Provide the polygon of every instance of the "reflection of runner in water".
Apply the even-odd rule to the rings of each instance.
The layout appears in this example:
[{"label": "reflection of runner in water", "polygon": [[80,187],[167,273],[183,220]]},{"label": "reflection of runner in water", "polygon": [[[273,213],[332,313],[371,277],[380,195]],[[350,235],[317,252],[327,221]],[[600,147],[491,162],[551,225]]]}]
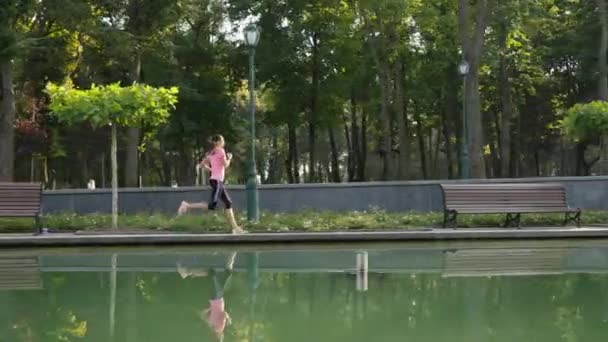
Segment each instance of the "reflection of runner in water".
[{"label": "reflection of runner in water", "polygon": [[202,320],[206,321],[220,341],[223,341],[224,331],[227,325],[231,325],[231,319],[225,307],[224,294],[232,274],[233,267],[237,253],[233,251],[228,258],[226,263],[226,267],[223,272],[219,272],[215,269],[211,268],[209,271],[188,269],[178,263],[178,272],[182,278],[209,276],[212,281],[212,285],[208,307],[200,312],[200,316]]}]

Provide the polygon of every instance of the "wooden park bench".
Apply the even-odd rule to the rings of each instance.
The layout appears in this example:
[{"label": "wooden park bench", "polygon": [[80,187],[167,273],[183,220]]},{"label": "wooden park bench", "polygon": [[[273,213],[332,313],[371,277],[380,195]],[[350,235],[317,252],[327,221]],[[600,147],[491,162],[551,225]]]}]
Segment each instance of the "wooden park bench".
[{"label": "wooden park bench", "polygon": [[520,227],[521,213],[565,213],[564,225],[573,222],[580,228],[581,210],[577,208],[572,208],[567,204],[565,187],[561,184],[549,183],[518,183],[510,184],[441,184],[444,203],[444,215],[443,226],[457,227],[457,214],[506,214],[505,227]]},{"label": "wooden park bench", "polygon": [[4,183],[0,182],[0,217],[9,218],[33,218],[35,221],[35,226],[40,234],[42,227],[41,203],[42,197],[42,184],[20,183]]}]

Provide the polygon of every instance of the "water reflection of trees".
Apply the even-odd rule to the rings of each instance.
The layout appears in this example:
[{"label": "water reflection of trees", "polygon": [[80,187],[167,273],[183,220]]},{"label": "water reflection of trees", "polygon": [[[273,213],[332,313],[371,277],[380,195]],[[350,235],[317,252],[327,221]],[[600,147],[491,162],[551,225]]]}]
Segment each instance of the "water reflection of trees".
[{"label": "water reflection of trees", "polygon": [[[268,273],[256,271],[255,261],[235,274],[225,295],[227,307],[234,322],[227,330],[225,341],[401,341],[405,340],[426,341],[598,341],[604,338],[608,319],[606,277],[601,275],[579,275],[515,277],[444,278],[435,274],[369,274],[369,291],[356,291],[354,276],[340,273]],[[110,292],[108,273],[52,273],[44,275],[45,291],[14,291],[0,292],[0,341],[108,341],[108,300]],[[181,279],[177,273],[119,273],[116,280],[116,320],[115,341],[135,342],[173,341],[211,341],[211,335],[196,313],[206,305],[211,284],[207,278]],[[255,256],[238,255],[253,261]]]}]

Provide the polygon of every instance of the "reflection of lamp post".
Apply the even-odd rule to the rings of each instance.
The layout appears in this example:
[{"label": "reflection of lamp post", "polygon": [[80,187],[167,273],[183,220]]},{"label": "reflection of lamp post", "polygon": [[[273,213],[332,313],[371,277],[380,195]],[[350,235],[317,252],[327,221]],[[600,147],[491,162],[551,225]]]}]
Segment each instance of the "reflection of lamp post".
[{"label": "reflection of lamp post", "polygon": [[248,178],[246,186],[247,198],[247,216],[249,221],[258,221],[259,217],[259,213],[256,164],[255,159],[255,71],[254,64],[255,50],[260,38],[260,33],[256,25],[250,24],[244,29],[244,37],[245,43],[249,50],[249,108],[251,117],[250,146],[250,158],[248,168]]},{"label": "reflection of lamp post", "polygon": [[249,257],[247,263],[247,267],[249,295],[249,338],[249,342],[256,342],[255,321],[256,291],[259,285],[259,252],[254,252],[249,254]]},{"label": "reflection of lamp post", "polygon": [[461,149],[460,172],[461,178],[466,179],[470,178],[470,164],[468,142],[468,118],[466,102],[467,96],[466,97],[467,91],[466,83],[469,70],[469,65],[467,61],[463,59],[463,60],[459,66],[459,72],[463,79],[463,98],[462,103],[463,107],[462,112],[462,126]]}]

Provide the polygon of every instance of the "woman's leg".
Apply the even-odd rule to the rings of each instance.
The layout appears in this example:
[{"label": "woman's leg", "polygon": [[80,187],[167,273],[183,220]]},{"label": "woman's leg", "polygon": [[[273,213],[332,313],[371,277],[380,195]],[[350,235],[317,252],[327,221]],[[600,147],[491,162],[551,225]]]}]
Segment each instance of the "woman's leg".
[{"label": "woman's leg", "polygon": [[223,184],[221,184],[220,197],[225,206],[225,212],[227,220],[230,225],[232,229],[233,234],[241,234],[245,232],[238,224],[236,220],[234,212],[232,208],[232,201],[227,192]]},{"label": "woman's leg", "polygon": [[182,201],[179,208],[178,209],[178,215],[180,215],[185,214],[188,210],[193,209],[201,209],[205,210],[208,209],[208,204],[205,202],[190,203],[185,201]]},{"label": "woman's leg", "polygon": [[191,203],[184,201],[182,201],[180,206],[178,210],[178,215],[181,215],[187,212],[188,210],[193,209],[214,210],[216,207],[220,197],[220,192],[221,188],[218,186],[218,182],[215,180],[210,180],[210,185],[212,189],[211,195],[211,199],[210,203],[203,202]]},{"label": "woman's leg", "polygon": [[217,181],[218,180],[211,179],[209,182],[210,185],[212,190],[211,194],[211,198],[210,202],[207,206],[209,210],[215,210],[219,201],[221,194],[222,189],[221,182]]},{"label": "woman's leg", "polygon": [[228,286],[230,280],[232,276],[233,270],[234,265],[237,254],[236,252],[231,252],[228,257],[226,261],[225,268],[224,272],[219,273],[215,271],[212,279],[213,279],[215,291],[216,298],[220,298],[223,297],[224,293]]}]

